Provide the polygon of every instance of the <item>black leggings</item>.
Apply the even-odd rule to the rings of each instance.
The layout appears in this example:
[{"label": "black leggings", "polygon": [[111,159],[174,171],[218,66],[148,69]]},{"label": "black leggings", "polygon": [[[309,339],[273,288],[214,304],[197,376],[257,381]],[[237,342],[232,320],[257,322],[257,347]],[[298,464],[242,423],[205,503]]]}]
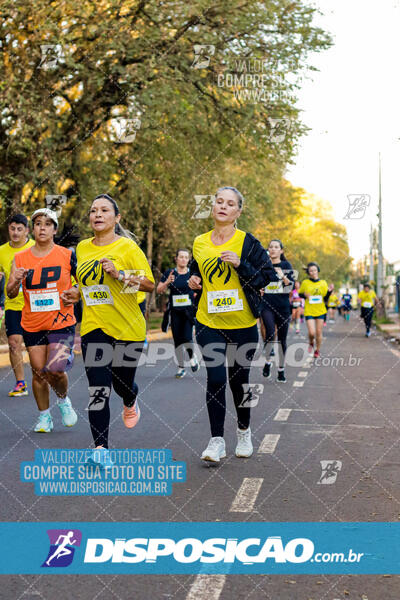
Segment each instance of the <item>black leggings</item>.
[{"label": "black leggings", "polygon": [[277,336],[279,344],[278,346],[279,352],[279,367],[284,368],[284,360],[287,348],[287,336],[291,318],[290,312],[279,311],[281,312],[272,310],[271,308],[263,307],[261,311],[261,317],[265,327],[266,333],[265,341],[266,349],[266,356],[268,357],[275,335],[275,325],[277,328]]},{"label": "black leggings", "polygon": [[363,318],[366,328],[366,329],[367,334],[370,330],[373,315],[374,311],[374,308],[369,308],[361,307],[361,317]]},{"label": "black leggings", "polygon": [[[226,408],[226,401],[225,394],[227,377],[225,358],[228,352],[228,363],[229,385],[231,389],[237,414],[237,422],[239,429],[248,429],[250,421],[250,407],[241,406],[244,399],[244,384],[248,384],[250,369],[258,341],[258,331],[256,325],[248,328],[230,330],[226,329],[222,330],[210,328],[196,321],[196,338],[202,352],[207,371],[207,386],[206,399],[212,437],[219,436],[223,437]],[[251,344],[251,348],[244,352],[239,352],[240,348],[246,344]],[[207,351],[204,346],[208,346]]]},{"label": "black leggings", "polygon": [[176,310],[172,307],[171,312],[171,327],[178,364],[180,368],[184,368],[184,349],[186,349],[190,359],[193,357],[193,337],[192,332],[193,328],[193,324],[187,315],[186,310]]},{"label": "black leggings", "polygon": [[[88,409],[90,426],[95,446],[101,445],[108,449],[108,439],[110,416],[109,400],[112,385],[117,394],[121,397],[125,406],[130,407],[135,403],[138,391],[138,386],[134,381],[136,369],[144,342],[137,342],[119,341],[105,333],[100,329],[96,329],[82,336],[81,343],[86,374],[88,379],[90,399]],[[126,351],[126,345],[130,345],[127,355]],[[128,362],[132,364],[120,364]]]}]

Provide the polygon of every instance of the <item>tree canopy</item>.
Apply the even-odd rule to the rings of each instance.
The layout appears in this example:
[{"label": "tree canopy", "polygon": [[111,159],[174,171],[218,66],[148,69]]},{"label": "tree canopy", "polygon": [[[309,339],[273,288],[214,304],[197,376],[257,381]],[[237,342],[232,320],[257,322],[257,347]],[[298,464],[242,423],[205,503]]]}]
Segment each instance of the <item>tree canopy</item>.
[{"label": "tree canopy", "polygon": [[328,258],[338,242],[346,265],[346,244],[344,231],[322,209],[306,215],[300,192],[292,188],[283,178],[285,167],[294,160],[298,139],[307,129],[301,121],[296,95],[303,77],[312,70],[312,55],[331,46],[330,36],[314,24],[316,10],[303,0],[224,0],[183,2],[176,0],[56,0],[36,0],[33,6],[25,0],[3,0],[1,7],[0,176],[0,196],[3,219],[16,209],[31,211],[43,205],[47,195],[66,195],[62,216],[84,236],[88,235],[87,213],[91,200],[102,191],[112,194],[119,203],[125,226],[134,232],[155,268],[161,268],[178,246],[191,246],[194,236],[209,228],[210,220],[193,218],[196,196],[212,195],[220,185],[235,185],[247,198],[247,208],[239,226],[256,232],[264,241],[270,235],[290,238],[293,254],[301,263],[326,251],[327,268],[331,268]]}]

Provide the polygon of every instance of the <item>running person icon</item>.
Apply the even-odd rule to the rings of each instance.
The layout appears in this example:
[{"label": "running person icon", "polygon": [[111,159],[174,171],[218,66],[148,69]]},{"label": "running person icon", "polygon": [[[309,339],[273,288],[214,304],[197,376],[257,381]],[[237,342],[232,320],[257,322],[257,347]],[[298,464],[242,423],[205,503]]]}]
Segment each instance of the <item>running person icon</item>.
[{"label": "running person icon", "polygon": [[[144,253],[119,224],[121,217],[117,202],[107,194],[101,194],[94,199],[90,208],[89,221],[95,237],[81,241],[77,247],[77,279],[83,300],[83,309],[81,331],[81,342],[86,374],[88,379],[90,400],[88,407],[89,421],[95,448],[91,461],[104,469],[112,466],[108,449],[110,414],[109,400],[112,388],[122,398],[123,406],[122,420],[127,428],[133,428],[139,421],[140,413],[137,397],[138,391],[135,376],[146,334],[146,322],[137,300],[137,291],[151,292],[154,288],[154,279]],[[73,288],[63,295],[64,301],[72,304],[79,299],[79,291]]]},{"label": "running person icon", "polygon": [[229,345],[228,379],[235,405],[237,421],[237,444],[235,452],[237,457],[250,457],[253,452],[250,425],[250,406],[243,406],[245,390],[248,386],[251,363],[258,343],[257,319],[260,313],[261,297],[259,290],[270,282],[279,279],[266,252],[258,240],[249,233],[236,229],[236,221],[241,215],[244,200],[242,195],[236,188],[222,187],[217,191],[212,209],[214,229],[195,238],[193,249],[193,260],[190,267],[189,287],[201,293],[196,316],[196,338],[202,352],[207,371],[207,382],[206,401],[212,437],[200,458],[216,463],[226,456],[224,436],[224,427],[226,408],[226,391],[227,375],[225,361]]},{"label": "running person icon", "polygon": [[32,214],[33,231],[36,242],[33,246],[15,254],[7,287],[7,295],[11,298],[16,298],[22,285],[24,301],[21,322],[24,340],[29,356],[32,372],[32,386],[39,413],[39,418],[34,428],[35,432],[52,432],[53,424],[49,406],[50,387],[54,390],[58,398],[58,405],[61,412],[63,425],[69,428],[77,423],[77,415],[68,396],[68,378],[66,372],[71,363],[70,357],[74,342],[75,325],[76,321],[72,306],[66,306],[62,301],[62,292],[72,287],[71,277],[76,273],[76,257],[72,251],[54,243],[54,238],[58,225],[57,215],[48,209],[38,209]]},{"label": "running person icon", "polygon": [[58,538],[56,542],[57,548],[51,557],[49,557],[45,564],[49,566],[51,562],[55,559],[57,559],[72,553],[71,549],[67,548],[68,545],[74,545],[77,540],[72,539],[74,534],[73,531],[69,531],[66,535],[61,534]]}]

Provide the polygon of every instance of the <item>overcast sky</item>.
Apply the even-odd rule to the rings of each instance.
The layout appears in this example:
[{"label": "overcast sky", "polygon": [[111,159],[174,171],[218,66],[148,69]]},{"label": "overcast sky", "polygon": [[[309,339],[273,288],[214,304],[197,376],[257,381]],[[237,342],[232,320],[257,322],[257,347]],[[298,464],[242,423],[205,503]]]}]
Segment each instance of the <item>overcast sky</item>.
[{"label": "overcast sky", "polygon": [[[302,139],[295,167],[289,169],[287,176],[291,182],[331,203],[337,220],[345,225],[348,231],[351,255],[357,259],[368,253],[370,224],[376,221],[378,194],[378,152],[382,153],[383,241],[384,256],[391,261],[400,260],[400,91],[400,0],[317,0],[313,2],[325,15],[317,20],[318,24],[333,34],[335,45],[329,50],[312,57],[313,64],[321,71],[312,75],[313,80],[304,83],[299,102],[305,124],[312,130]],[[344,220],[348,207],[347,194],[368,194],[372,199],[363,219]]]}]

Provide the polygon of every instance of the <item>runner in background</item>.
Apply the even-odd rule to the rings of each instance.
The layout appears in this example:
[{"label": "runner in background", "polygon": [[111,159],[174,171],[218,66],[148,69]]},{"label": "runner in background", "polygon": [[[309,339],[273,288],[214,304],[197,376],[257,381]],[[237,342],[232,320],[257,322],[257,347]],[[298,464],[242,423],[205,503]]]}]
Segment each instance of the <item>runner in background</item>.
[{"label": "runner in background", "polygon": [[367,282],[363,286],[363,290],[359,292],[358,297],[358,303],[361,307],[361,317],[364,321],[366,329],[365,337],[370,337],[370,330],[374,309],[377,303],[377,297],[375,292]]},{"label": "runner in background", "polygon": [[157,293],[163,293],[169,288],[169,297],[167,309],[169,312],[177,362],[178,362],[178,370],[175,377],[179,379],[183,378],[186,374],[184,353],[187,352],[190,360],[190,366],[193,372],[197,372],[200,367],[196,356],[194,352],[193,337],[194,315],[194,291],[189,288],[188,282],[190,275],[188,265],[190,258],[190,254],[188,250],[184,249],[178,249],[175,256],[175,268],[167,270],[162,276],[160,282],[157,287]]},{"label": "runner in background", "polygon": [[302,308],[302,303],[303,299],[300,296],[298,291],[300,287],[300,282],[296,280],[294,284],[294,287],[290,294],[289,298],[292,312],[292,321],[295,328],[295,333],[298,334],[300,333],[300,323]]},{"label": "runner in background", "polygon": [[[89,222],[95,236],[81,241],[77,247],[77,277],[83,301],[83,310],[81,330],[81,342],[86,374],[88,379],[90,400],[88,407],[89,421],[95,448],[89,461],[105,469],[113,465],[108,449],[110,414],[109,401],[112,387],[122,399],[123,405],[122,419],[127,428],[132,428],[139,422],[140,412],[137,398],[138,390],[135,377],[146,334],[146,322],[137,301],[137,291],[151,292],[154,288],[154,281],[147,259],[138,245],[120,225],[121,215],[116,201],[106,193],[95,197],[90,209]],[[79,291],[73,288],[63,294],[63,300],[71,304],[80,299]]]},{"label": "runner in background", "polygon": [[341,299],[342,303],[341,309],[343,313],[343,316],[346,321],[349,321],[350,317],[350,313],[352,309],[352,297],[350,293],[348,288],[346,288],[346,290],[345,294],[343,294]]},{"label": "runner in background", "polygon": [[332,288],[332,292],[328,300],[327,305],[329,316],[329,323],[335,323],[335,314],[337,309],[340,304],[340,301],[338,297],[334,292],[334,288]]},{"label": "runner in background", "polygon": [[39,413],[39,418],[34,428],[35,432],[52,432],[53,422],[49,407],[50,387],[56,392],[64,426],[71,427],[77,422],[77,416],[68,397],[68,379],[66,371],[71,366],[71,352],[73,347],[76,322],[72,306],[66,306],[62,301],[62,291],[72,288],[71,278],[76,272],[76,258],[73,252],[54,243],[54,236],[58,227],[57,214],[49,209],[39,209],[32,214],[33,231],[35,242],[33,246],[15,254],[7,287],[7,295],[11,298],[16,298],[22,285],[24,301],[21,323],[25,345],[27,349],[32,370],[32,386]]},{"label": "runner in background", "polygon": [[[138,305],[145,319],[146,319],[146,292],[138,290],[137,295],[137,299]],[[146,335],[143,346],[143,351],[146,351],[148,347],[148,342],[147,335]],[[147,329],[147,321],[146,323],[146,331]]]},{"label": "runner in background", "polygon": [[294,281],[292,266],[286,259],[283,252],[283,245],[280,240],[275,239],[270,242],[268,249],[269,256],[280,281],[269,283],[264,289],[261,307],[261,316],[265,329],[265,336],[264,340],[267,359],[263,369],[263,376],[269,379],[271,376],[271,371],[272,363],[268,360],[275,337],[275,330],[277,335],[279,359],[279,363],[277,375],[277,382],[285,383],[286,379],[284,371],[284,363],[287,346],[287,335],[290,323],[291,317],[289,297]]},{"label": "runner in background", "polygon": [[326,310],[325,302],[327,302],[333,288],[332,283],[329,287],[326,281],[319,278],[320,269],[317,263],[309,262],[305,270],[309,277],[302,281],[299,291],[300,295],[305,298],[305,306],[304,313],[308,330],[309,344],[309,353],[314,352],[314,358],[320,357],[320,350],[322,342],[322,336],[324,317]]},{"label": "runner in background", "polygon": [[216,194],[212,210],[214,229],[197,237],[194,242],[189,287],[201,293],[196,316],[196,338],[202,352],[207,371],[207,386],[206,399],[212,437],[201,456],[203,460],[217,463],[226,456],[224,429],[226,409],[226,391],[227,375],[225,362],[229,345],[228,364],[228,379],[236,410],[237,428],[237,444],[235,452],[237,457],[250,457],[253,452],[250,424],[250,409],[252,393],[249,383],[250,366],[258,344],[257,318],[260,314],[261,296],[259,290],[271,282],[279,279],[266,252],[258,240],[249,233],[236,229],[236,221],[241,215],[244,200],[237,188],[221,187]]},{"label": "runner in background", "polygon": [[1,327],[4,317],[5,296],[5,279],[4,274],[0,272],[0,327]]},{"label": "runner in background", "polygon": [[[5,329],[8,341],[10,361],[16,381],[14,388],[9,392],[9,396],[24,396],[28,394],[28,389],[24,377],[24,368],[22,351],[23,337],[23,331],[21,325],[21,317],[24,304],[24,297],[21,289],[15,298],[9,298],[6,294],[5,299]],[[9,279],[13,259],[17,253],[33,246],[35,242],[28,237],[29,231],[28,220],[26,216],[22,214],[17,214],[10,217],[8,224],[8,232],[10,241],[0,246],[0,269],[4,274],[5,287]]]}]

